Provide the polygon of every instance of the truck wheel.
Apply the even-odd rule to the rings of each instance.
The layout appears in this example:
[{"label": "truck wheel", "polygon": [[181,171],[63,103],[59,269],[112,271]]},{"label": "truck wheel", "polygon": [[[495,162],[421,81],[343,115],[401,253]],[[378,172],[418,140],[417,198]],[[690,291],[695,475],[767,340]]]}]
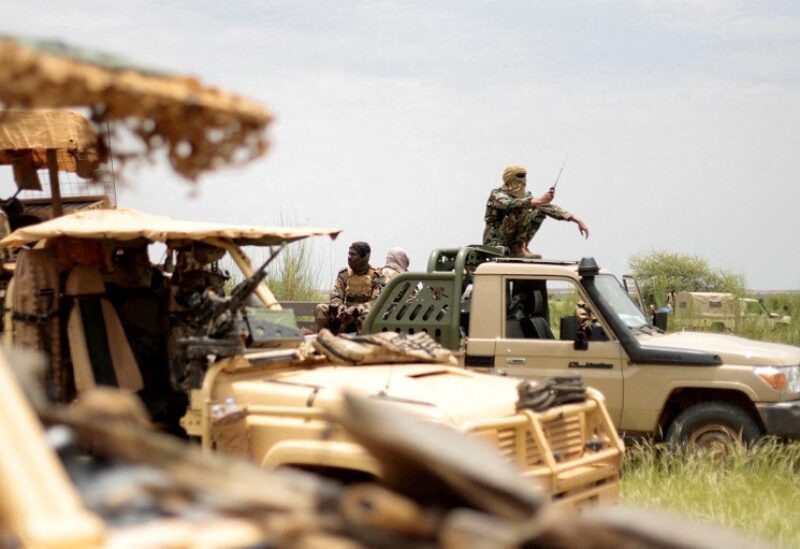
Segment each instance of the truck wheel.
[{"label": "truck wheel", "polygon": [[753,442],[763,434],[760,427],[749,414],[738,406],[724,402],[705,402],[690,407],[683,411],[672,423],[667,432],[667,442],[674,444],[683,444],[703,448],[708,448],[731,443],[738,441],[746,444]]}]

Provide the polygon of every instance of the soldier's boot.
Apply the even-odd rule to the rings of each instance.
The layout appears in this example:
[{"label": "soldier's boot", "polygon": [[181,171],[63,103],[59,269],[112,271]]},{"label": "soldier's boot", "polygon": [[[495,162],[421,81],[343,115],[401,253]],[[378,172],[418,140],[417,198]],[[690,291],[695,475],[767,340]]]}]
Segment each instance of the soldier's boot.
[{"label": "soldier's boot", "polygon": [[525,247],[524,245],[520,244],[512,244],[510,250],[512,257],[517,258],[532,258],[533,256]]},{"label": "soldier's boot", "polygon": [[531,252],[529,249],[527,244],[523,246],[526,253],[528,254],[527,257],[534,259],[540,259],[543,257],[539,254],[536,254]]}]

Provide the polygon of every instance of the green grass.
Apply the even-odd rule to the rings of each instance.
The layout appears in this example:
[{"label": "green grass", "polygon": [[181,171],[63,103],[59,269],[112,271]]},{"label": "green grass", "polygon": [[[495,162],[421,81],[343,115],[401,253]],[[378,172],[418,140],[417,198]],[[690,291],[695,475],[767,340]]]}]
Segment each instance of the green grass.
[{"label": "green grass", "polygon": [[[305,240],[295,243],[289,244],[267,270],[266,283],[278,301],[324,301],[328,295],[319,291],[319,269],[312,259],[313,251],[309,242]],[[242,281],[242,274],[227,254],[220,263],[222,268],[228,271],[232,275],[225,285],[226,294],[230,293],[237,284]],[[254,247],[248,252],[254,267],[260,266],[269,256],[268,252],[264,249]]]},{"label": "green grass", "polygon": [[668,449],[663,445],[639,444],[627,447],[620,498],[624,504],[667,510],[741,531],[783,547],[800,547],[800,442],[785,443],[768,440],[752,448],[738,446],[721,453],[691,453],[677,449]]}]

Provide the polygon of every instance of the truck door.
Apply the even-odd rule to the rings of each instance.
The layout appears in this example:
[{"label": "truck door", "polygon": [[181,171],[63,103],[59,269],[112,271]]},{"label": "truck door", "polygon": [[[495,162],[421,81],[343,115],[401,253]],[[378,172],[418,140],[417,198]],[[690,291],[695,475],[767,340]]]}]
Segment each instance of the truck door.
[{"label": "truck door", "polygon": [[650,315],[649,314],[645,307],[644,302],[638,281],[633,275],[623,275],[623,285],[629,296],[633,302],[639,309],[646,318]]},{"label": "truck door", "polygon": [[[508,375],[534,379],[573,374],[582,375],[585,384],[601,391],[606,398],[608,410],[615,425],[619,424],[623,401],[623,351],[621,345],[593,311],[591,302],[580,287],[570,279],[559,277],[509,277],[504,278],[502,337],[496,342],[495,369],[505,371]],[[584,314],[583,326],[586,330],[580,344],[576,344],[576,334],[581,328],[576,317],[576,307],[583,305],[581,311],[589,311],[589,318]]]}]

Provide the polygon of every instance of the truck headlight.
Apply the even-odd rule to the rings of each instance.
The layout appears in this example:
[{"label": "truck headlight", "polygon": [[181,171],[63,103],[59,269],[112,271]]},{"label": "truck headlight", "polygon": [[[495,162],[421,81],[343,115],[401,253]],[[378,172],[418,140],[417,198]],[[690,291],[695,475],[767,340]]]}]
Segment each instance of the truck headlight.
[{"label": "truck headlight", "polygon": [[775,390],[787,390],[792,393],[800,392],[800,365],[785,367],[764,366],[755,368],[754,372]]}]

